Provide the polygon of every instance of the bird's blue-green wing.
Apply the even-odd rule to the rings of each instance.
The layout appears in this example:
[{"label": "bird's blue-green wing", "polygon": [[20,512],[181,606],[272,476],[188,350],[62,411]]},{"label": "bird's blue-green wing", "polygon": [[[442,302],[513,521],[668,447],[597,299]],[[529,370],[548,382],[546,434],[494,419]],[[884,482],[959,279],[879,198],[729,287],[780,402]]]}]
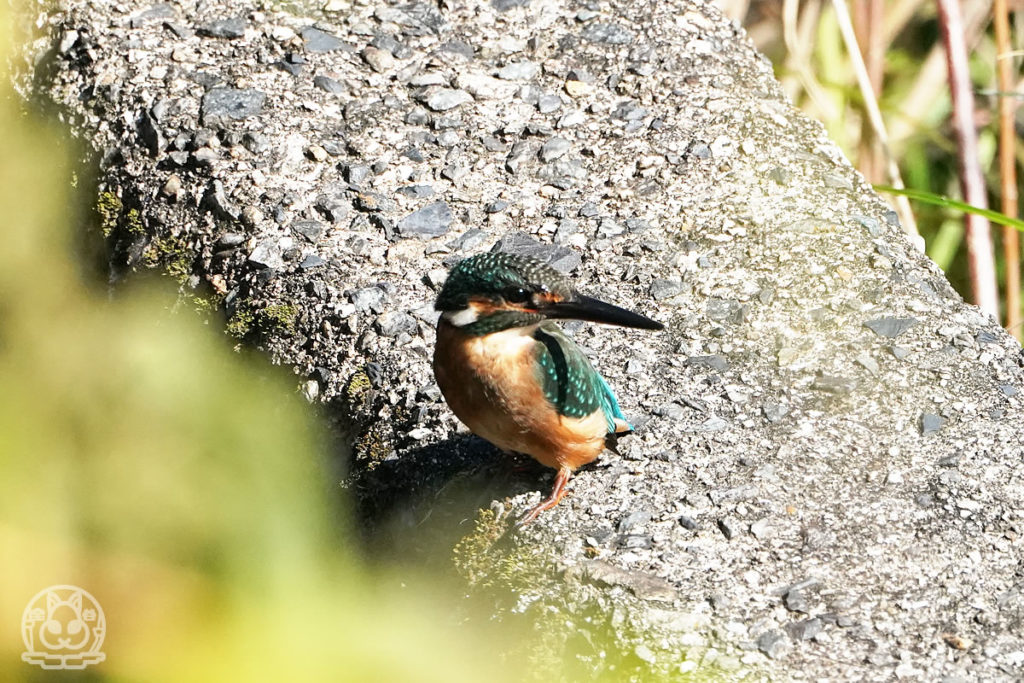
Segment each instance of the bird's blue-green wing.
[{"label": "bird's blue-green wing", "polygon": [[609,434],[616,431],[616,418],[628,424],[609,385],[593,367],[581,349],[554,323],[543,323],[534,335],[537,342],[535,348],[536,358],[546,399],[554,406],[561,415],[574,418],[585,418],[600,409],[606,418]]},{"label": "bird's blue-green wing", "polygon": [[601,375],[595,372],[595,376],[600,383],[602,391],[601,395],[602,407],[608,423],[609,433],[613,433],[617,431],[615,421],[616,418],[622,421],[630,431],[634,428],[628,421],[623,413],[613,392],[610,387]]}]

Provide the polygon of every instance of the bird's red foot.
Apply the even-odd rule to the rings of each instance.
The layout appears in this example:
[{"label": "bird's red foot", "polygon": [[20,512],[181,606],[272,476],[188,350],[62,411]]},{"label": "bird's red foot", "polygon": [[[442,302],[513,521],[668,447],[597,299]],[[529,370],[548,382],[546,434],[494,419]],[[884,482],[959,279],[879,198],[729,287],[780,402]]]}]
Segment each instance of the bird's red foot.
[{"label": "bird's red foot", "polygon": [[572,471],[567,468],[561,468],[558,471],[551,494],[548,498],[542,501],[531,509],[516,525],[520,527],[524,526],[535,520],[541,512],[551,509],[559,503],[565,492],[565,488],[572,475]]}]

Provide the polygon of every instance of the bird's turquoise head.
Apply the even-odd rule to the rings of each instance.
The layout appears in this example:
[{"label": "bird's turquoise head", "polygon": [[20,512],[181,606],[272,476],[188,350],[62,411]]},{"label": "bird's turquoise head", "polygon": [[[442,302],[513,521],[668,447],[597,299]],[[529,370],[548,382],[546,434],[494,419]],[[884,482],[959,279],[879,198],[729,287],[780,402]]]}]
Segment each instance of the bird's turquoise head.
[{"label": "bird's turquoise head", "polygon": [[526,327],[538,324],[546,319],[577,319],[645,329],[663,329],[661,324],[642,315],[579,294],[567,278],[553,268],[532,257],[498,252],[474,255],[458,262],[451,271],[435,303],[444,320],[470,334],[485,335],[517,327]]}]

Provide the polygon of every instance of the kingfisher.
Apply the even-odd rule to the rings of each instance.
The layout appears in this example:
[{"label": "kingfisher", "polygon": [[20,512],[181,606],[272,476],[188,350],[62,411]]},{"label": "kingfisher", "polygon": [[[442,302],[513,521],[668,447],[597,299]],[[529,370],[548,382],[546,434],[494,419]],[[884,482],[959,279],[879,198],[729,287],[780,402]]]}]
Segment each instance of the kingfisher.
[{"label": "kingfisher", "polygon": [[574,470],[597,459],[609,440],[632,430],[606,380],[596,371],[580,347],[552,320],[573,319],[658,331],[664,326],[655,320],[579,293],[559,271],[535,258],[496,251],[464,258],[453,267],[434,304],[439,316],[433,366],[438,385],[452,411],[470,430],[506,452],[525,453],[557,472],[550,496],[531,509],[518,524],[525,525],[560,501]]}]

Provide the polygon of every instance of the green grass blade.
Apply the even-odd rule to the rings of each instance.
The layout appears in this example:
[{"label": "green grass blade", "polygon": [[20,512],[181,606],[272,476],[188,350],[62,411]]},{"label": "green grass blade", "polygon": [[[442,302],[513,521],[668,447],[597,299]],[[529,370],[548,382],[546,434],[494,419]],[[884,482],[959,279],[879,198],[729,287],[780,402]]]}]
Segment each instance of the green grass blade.
[{"label": "green grass blade", "polygon": [[982,216],[997,224],[1009,226],[1024,233],[1024,221],[1014,218],[993,210],[977,207],[961,201],[956,200],[926,191],[911,189],[899,189],[884,185],[873,185],[875,191],[905,196],[910,199],[931,205],[948,208],[967,213]]}]

